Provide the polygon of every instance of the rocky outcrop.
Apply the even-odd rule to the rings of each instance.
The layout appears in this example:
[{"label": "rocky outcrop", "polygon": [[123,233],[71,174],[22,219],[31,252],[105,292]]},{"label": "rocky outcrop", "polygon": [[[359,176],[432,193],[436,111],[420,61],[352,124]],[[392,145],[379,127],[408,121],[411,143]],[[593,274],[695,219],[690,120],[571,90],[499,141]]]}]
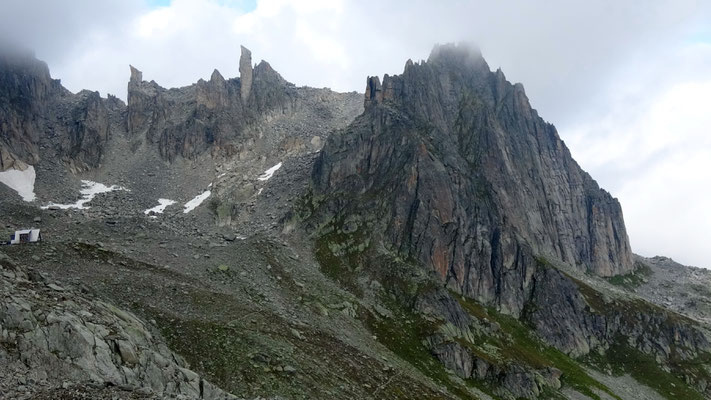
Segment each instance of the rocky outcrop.
[{"label": "rocky outcrop", "polygon": [[480,320],[470,315],[445,291],[441,289],[424,293],[416,300],[415,309],[427,318],[445,322],[436,333],[427,337],[425,341],[433,356],[462,379],[472,378],[490,383],[496,387],[498,392],[505,397],[526,398],[536,399],[547,388],[557,389],[561,387],[560,379],[561,373],[553,368],[536,368],[520,363],[499,362],[492,357],[472,351],[467,344],[476,343],[479,337],[495,337],[503,334],[499,327],[484,320]]},{"label": "rocky outcrop", "polygon": [[185,361],[167,347],[159,335],[144,322],[135,316],[100,300],[87,298],[85,294],[46,281],[41,273],[18,266],[6,256],[0,253],[0,350],[0,390],[9,397],[79,383],[91,383],[99,386],[120,386],[126,390],[159,396],[181,395],[186,398],[215,399],[233,398],[191,371]]},{"label": "rocky outcrop", "polygon": [[534,278],[534,289],[525,317],[545,341],[568,354],[575,356],[585,355],[594,349],[605,349],[618,340],[624,339],[625,343],[645,353],[653,355],[660,362],[668,362],[673,359],[677,360],[692,360],[702,353],[711,351],[711,344],[697,323],[685,317],[638,299],[613,299],[552,268],[541,268]]},{"label": "rocky outcrop", "polygon": [[[462,304],[468,304],[466,311],[445,289],[431,289],[420,294],[415,302],[415,310],[430,321],[438,321],[437,330],[424,338],[432,355],[459,377],[487,382],[496,388],[503,397],[539,398],[547,390],[558,390],[561,386],[561,377],[574,373],[565,363],[556,366],[555,361],[561,362],[560,358],[548,358],[555,351],[544,346],[551,346],[574,358],[590,354],[599,356],[616,351],[638,352],[650,356],[647,362],[658,364],[662,370],[671,372],[700,393],[711,396],[708,374],[693,367],[711,355],[711,346],[702,326],[687,318],[638,299],[612,298],[549,266],[541,266],[534,276],[532,297],[527,304],[521,321],[507,320],[505,316],[488,313],[485,309],[462,300]],[[531,328],[542,341],[527,333]]]},{"label": "rocky outcrop", "polygon": [[240,80],[240,85],[242,102],[246,103],[249,97],[252,85],[253,75],[251,56],[251,51],[244,47],[240,45],[241,53],[239,64]]},{"label": "rocky outcrop", "polygon": [[619,203],[599,187],[575,162],[553,126],[542,120],[530,106],[521,85],[513,85],[506,81],[501,71],[491,72],[479,52],[460,46],[447,45],[435,48],[428,61],[417,65],[409,61],[402,76],[385,76],[382,86],[377,77],[368,79],[364,113],[346,130],[329,138],[313,172],[315,194],[326,199],[323,208],[327,214],[346,213],[378,214],[385,222],[377,229],[387,247],[432,268],[446,285],[459,293],[518,315],[530,293],[532,277],[536,269],[534,255],[550,257],[602,276],[620,274],[631,270],[633,262]]},{"label": "rocky outcrop", "polygon": [[56,157],[65,161],[71,170],[82,170],[98,167],[101,162],[106,143],[109,137],[110,123],[119,123],[115,119],[121,117],[112,113],[112,108],[117,106],[118,98],[102,99],[97,92],[83,91],[75,95],[63,88],[59,81],[51,78],[46,64],[37,60],[32,55],[13,53],[1,53],[0,58],[0,149],[2,153],[1,171],[11,167],[15,160],[30,164],[36,164],[42,156]]},{"label": "rocky outcrop", "polygon": [[[168,90],[151,81],[143,81],[141,72],[131,66],[131,78],[128,85],[128,133],[130,137],[138,139],[146,138],[149,143],[157,146],[161,156],[170,161],[178,157],[192,159],[209,150],[213,154],[236,155],[244,143],[252,143],[261,137],[260,127],[272,119],[282,115],[290,115],[301,106],[302,91],[286,81],[263,60],[253,69],[251,63],[251,53],[243,46],[240,62],[240,78],[224,79],[218,70],[213,72],[209,81],[200,80],[195,84],[186,87]],[[269,138],[274,142],[279,142],[283,138]]]}]

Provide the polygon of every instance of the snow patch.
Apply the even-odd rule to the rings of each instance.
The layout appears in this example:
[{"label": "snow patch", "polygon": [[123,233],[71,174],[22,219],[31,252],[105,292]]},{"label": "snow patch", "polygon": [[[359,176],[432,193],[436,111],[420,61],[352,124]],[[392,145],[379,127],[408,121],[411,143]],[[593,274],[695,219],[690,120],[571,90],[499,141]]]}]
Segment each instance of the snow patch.
[{"label": "snow patch", "polygon": [[69,209],[73,208],[78,209],[86,209],[91,208],[84,205],[92,200],[96,195],[120,190],[126,191],[130,191],[129,189],[116,185],[107,186],[101,183],[88,180],[81,180],[83,188],[79,191],[82,196],[83,197],[76,202],[71,204],[59,204],[51,202],[47,205],[40,207],[43,209],[56,208],[65,209]]},{"label": "snow patch", "polygon": [[188,202],[184,204],[184,209],[183,213],[188,213],[193,210],[197,207],[206,199],[211,195],[211,192],[212,191],[208,190],[197,196]]},{"label": "snow patch", "polygon": [[166,208],[171,205],[175,204],[176,202],[175,200],[160,198],[159,200],[158,198],[159,205],[144,211],[144,214],[148,215],[152,213],[163,213]]},{"label": "snow patch", "polygon": [[216,177],[218,178],[218,179],[226,175],[226,173],[222,173]]},{"label": "snow patch", "polygon": [[35,200],[36,196],[34,192],[34,187],[36,174],[33,166],[30,166],[24,170],[9,169],[0,173],[0,182],[6,185],[17,192],[25,202],[31,202]]},{"label": "snow patch", "polygon": [[279,163],[272,167],[268,169],[261,175],[257,178],[257,179],[261,181],[265,181],[271,178],[276,171],[282,166],[282,162],[279,162]]}]

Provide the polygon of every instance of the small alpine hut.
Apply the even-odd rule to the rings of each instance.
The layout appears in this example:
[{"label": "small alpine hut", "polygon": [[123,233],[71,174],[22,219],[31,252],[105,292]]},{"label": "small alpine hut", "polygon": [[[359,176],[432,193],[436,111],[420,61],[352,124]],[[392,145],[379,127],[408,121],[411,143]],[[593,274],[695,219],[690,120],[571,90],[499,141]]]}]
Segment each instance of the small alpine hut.
[{"label": "small alpine hut", "polygon": [[9,244],[17,244],[32,243],[41,241],[40,229],[25,229],[23,230],[18,230],[12,235],[11,235]]}]

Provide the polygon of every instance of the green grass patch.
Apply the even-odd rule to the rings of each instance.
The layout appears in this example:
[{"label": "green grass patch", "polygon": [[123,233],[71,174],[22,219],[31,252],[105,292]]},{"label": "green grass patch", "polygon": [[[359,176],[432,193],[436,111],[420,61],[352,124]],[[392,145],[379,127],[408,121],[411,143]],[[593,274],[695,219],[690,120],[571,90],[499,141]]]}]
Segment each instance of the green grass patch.
[{"label": "green grass patch", "polygon": [[561,383],[570,387],[594,399],[601,399],[592,389],[598,389],[619,400],[623,400],[617,396],[606,386],[589,376],[584,370],[579,363],[560,351],[542,342],[529,327],[513,317],[499,313],[492,309],[486,309],[478,303],[460,296],[456,296],[463,308],[476,318],[483,319],[496,323],[504,334],[498,337],[487,337],[485,342],[497,347],[502,358],[501,362],[515,362],[525,364],[536,369],[548,367],[554,367],[562,371]]},{"label": "green grass patch", "polygon": [[[404,310],[398,310],[396,318],[378,318],[366,311],[361,314],[361,319],[369,330],[376,336],[377,340],[402,359],[409,363],[435,382],[448,388],[451,393],[466,400],[472,398],[471,393],[451,381],[445,366],[433,356],[423,342],[423,339],[431,335],[437,331],[438,323],[427,321],[415,314]],[[413,393],[403,393],[407,399]]]},{"label": "green grass patch", "polygon": [[642,263],[636,262],[634,271],[630,273],[606,278],[608,282],[614,285],[630,289],[635,289],[645,283],[646,278],[650,277],[653,273],[650,267]]},{"label": "green grass patch", "polygon": [[640,383],[650,387],[666,398],[672,400],[678,399],[691,400],[703,400],[704,396],[686,384],[683,379],[661,369],[652,355],[646,354],[623,343],[623,339],[618,339],[604,355],[591,354],[588,358],[589,363],[600,368],[610,368],[614,374],[620,375],[627,373]]}]

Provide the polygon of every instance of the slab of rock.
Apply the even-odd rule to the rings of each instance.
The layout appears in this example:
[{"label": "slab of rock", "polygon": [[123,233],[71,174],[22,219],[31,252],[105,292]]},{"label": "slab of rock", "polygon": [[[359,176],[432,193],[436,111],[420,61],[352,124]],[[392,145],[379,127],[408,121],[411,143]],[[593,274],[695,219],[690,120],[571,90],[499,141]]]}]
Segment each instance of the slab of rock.
[{"label": "slab of rock", "polygon": [[[99,300],[86,298],[82,294],[63,288],[63,301],[57,301],[41,283],[31,282],[24,268],[18,268],[12,277],[0,276],[0,292],[4,296],[0,306],[0,375],[0,388],[16,388],[15,381],[4,381],[18,374],[27,378],[27,385],[20,392],[3,393],[11,398],[16,395],[35,392],[40,393],[48,387],[70,387],[76,384],[92,382],[100,387],[110,385],[167,397],[180,396],[197,399],[223,399],[234,398],[208,382],[191,370],[183,359],[168,348],[162,338],[155,336],[147,325],[136,316]],[[10,344],[16,351],[6,352],[3,343]],[[29,381],[36,382],[45,381],[43,385],[30,385]]]}]

